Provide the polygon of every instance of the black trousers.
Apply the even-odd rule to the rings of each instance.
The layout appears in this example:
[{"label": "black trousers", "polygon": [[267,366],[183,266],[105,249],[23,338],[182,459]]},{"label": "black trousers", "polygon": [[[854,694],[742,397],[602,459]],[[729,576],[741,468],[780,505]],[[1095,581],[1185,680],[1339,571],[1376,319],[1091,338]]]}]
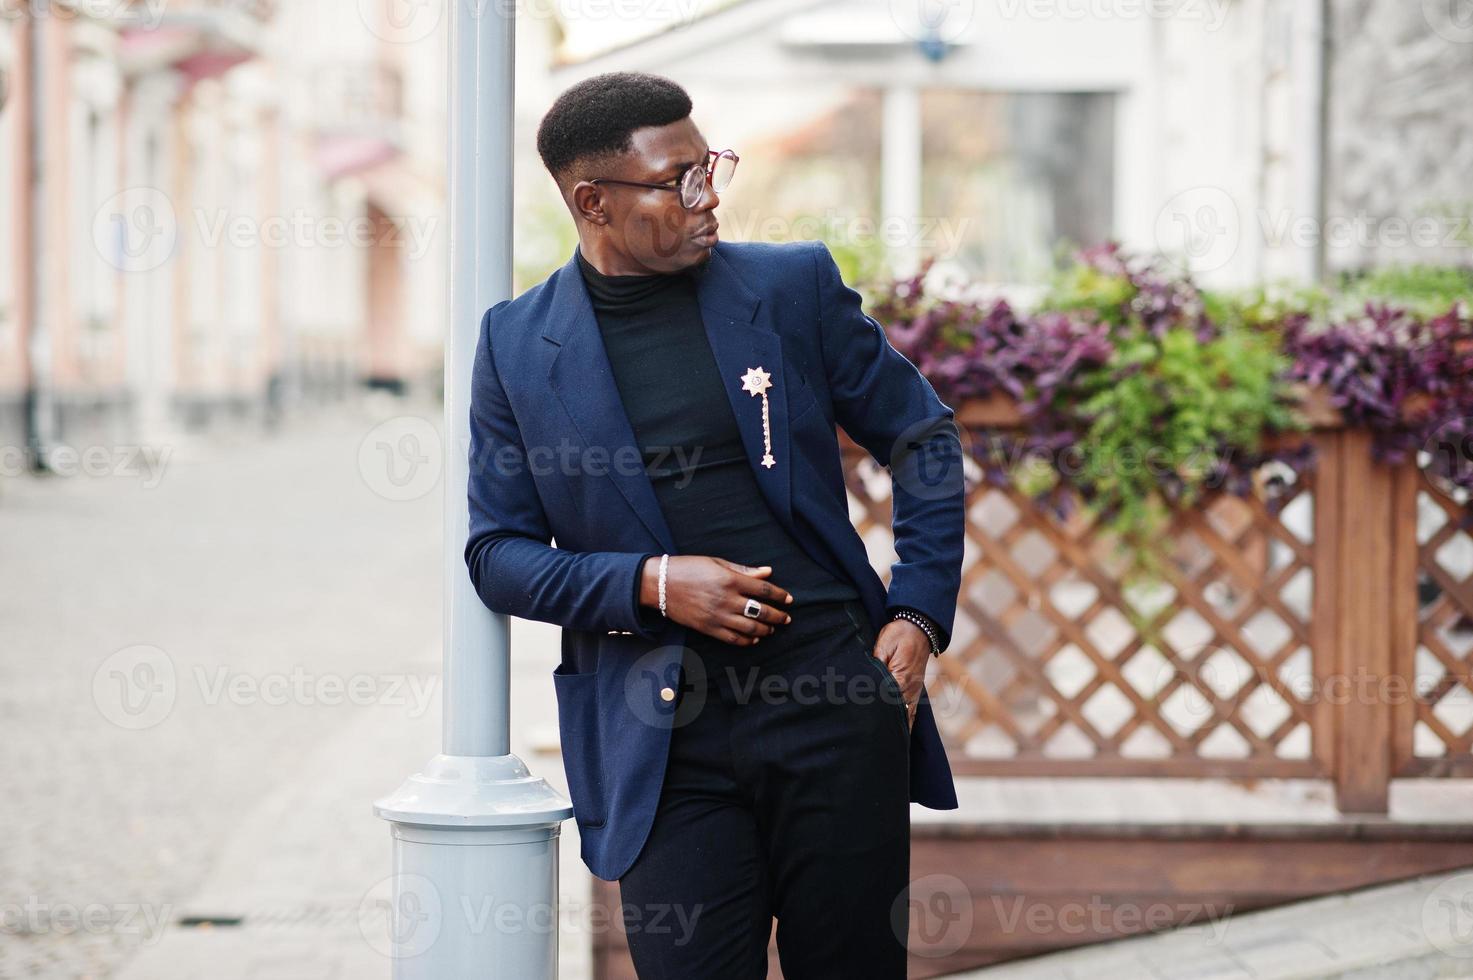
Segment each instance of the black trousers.
[{"label": "black trousers", "polygon": [[871,652],[875,638],[860,603],[853,601],[794,610],[794,621],[754,647],[732,647],[700,636],[687,648],[665,782],[649,838],[620,884],[621,914],[636,972],[642,980],[748,980],[767,977],[767,949],[774,915],[784,980],[901,980],[905,977],[909,871],[908,720],[894,677]]}]

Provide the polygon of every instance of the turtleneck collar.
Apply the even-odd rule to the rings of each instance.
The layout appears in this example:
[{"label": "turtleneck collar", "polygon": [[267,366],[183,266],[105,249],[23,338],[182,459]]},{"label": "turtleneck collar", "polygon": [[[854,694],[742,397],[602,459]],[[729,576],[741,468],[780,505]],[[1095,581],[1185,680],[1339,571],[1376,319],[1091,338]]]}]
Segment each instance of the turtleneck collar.
[{"label": "turtleneck collar", "polygon": [[659,273],[639,275],[604,275],[583,254],[580,246],[576,252],[578,264],[594,307],[601,310],[626,310],[642,306],[668,290],[690,282],[689,270],[672,273]]}]

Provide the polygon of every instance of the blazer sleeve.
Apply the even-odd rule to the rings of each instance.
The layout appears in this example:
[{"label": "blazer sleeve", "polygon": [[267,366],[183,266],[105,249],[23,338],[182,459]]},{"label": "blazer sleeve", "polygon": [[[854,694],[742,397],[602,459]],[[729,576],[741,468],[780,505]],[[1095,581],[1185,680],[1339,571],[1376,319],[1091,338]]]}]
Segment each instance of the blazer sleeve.
[{"label": "blazer sleeve", "polygon": [[651,553],[577,552],[551,547],[552,534],[527,459],[527,449],[497,370],[490,340],[493,317],[506,301],[489,308],[482,318],[473,368],[469,448],[470,475],[468,484],[469,526],[464,555],[472,582],[483,603],[492,611],[582,630],[626,630],[654,640],[659,635],[665,618],[638,603],[641,566]]},{"label": "blazer sleeve", "polygon": [[886,608],[911,607],[927,615],[939,628],[941,650],[948,646],[960,587],[965,535],[965,486],[962,449],[953,409],[942,401],[924,375],[890,344],[881,325],[862,311],[860,294],[846,285],[825,242],[813,242],[822,355],[836,422],[892,474],[893,540],[898,561],[891,566]]}]

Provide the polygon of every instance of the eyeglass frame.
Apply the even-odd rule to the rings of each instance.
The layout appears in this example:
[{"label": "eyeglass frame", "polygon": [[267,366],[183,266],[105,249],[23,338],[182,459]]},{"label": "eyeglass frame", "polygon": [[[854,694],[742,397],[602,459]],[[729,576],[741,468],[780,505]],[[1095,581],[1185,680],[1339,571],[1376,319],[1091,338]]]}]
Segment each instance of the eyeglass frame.
[{"label": "eyeglass frame", "polygon": [[[729,148],[721,151],[708,150],[709,159],[707,164],[696,164],[684,171],[671,183],[660,183],[611,178],[597,178],[587,181],[592,184],[608,183],[656,189],[663,189],[681,192],[687,176],[691,170],[704,169],[706,173],[704,184],[708,184],[714,188],[714,161],[728,155],[733,160],[733,171],[741,158]],[[701,194],[694,203],[687,205],[682,194],[680,201],[683,208],[690,210],[697,206],[704,195],[704,186]]]}]

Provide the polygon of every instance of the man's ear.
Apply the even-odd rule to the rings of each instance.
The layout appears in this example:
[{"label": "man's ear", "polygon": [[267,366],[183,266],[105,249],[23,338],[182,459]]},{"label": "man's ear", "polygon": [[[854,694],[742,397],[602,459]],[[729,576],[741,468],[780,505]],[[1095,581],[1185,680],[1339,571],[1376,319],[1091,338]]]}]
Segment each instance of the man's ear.
[{"label": "man's ear", "polygon": [[579,181],[572,189],[570,196],[571,205],[574,213],[585,221],[595,225],[608,225],[610,220],[604,209],[603,195],[600,187],[587,181]]}]

